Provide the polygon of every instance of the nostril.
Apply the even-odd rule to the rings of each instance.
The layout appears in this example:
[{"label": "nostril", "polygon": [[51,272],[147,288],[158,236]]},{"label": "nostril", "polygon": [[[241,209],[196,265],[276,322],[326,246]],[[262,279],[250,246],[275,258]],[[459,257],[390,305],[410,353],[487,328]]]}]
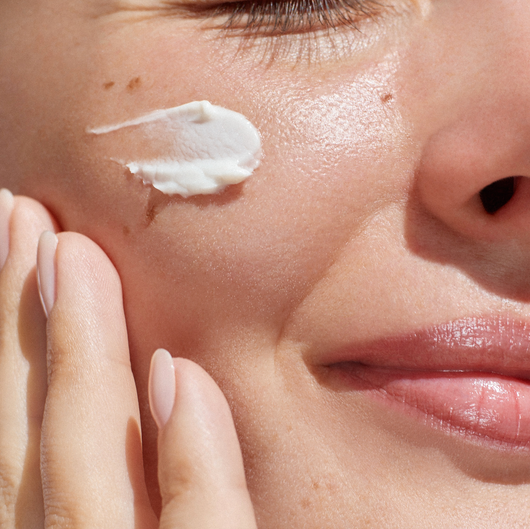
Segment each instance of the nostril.
[{"label": "nostril", "polygon": [[493,214],[495,213],[509,202],[514,195],[515,191],[517,177],[507,177],[494,182],[481,190],[479,194],[483,207],[488,214]]}]

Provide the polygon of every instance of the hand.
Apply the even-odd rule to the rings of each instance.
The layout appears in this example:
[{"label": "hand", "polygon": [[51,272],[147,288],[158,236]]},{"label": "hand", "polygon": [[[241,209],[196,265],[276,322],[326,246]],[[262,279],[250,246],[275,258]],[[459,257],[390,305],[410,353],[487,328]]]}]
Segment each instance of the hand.
[{"label": "hand", "polygon": [[163,506],[159,523],[150,505],[144,480],[137,394],[130,364],[120,281],[116,271],[102,250],[86,237],[73,233],[44,233],[37,248],[40,291],[48,316],[46,320],[40,305],[35,260],[39,235],[45,230],[54,231],[54,221],[42,205],[23,197],[14,198],[8,191],[0,191],[0,526],[7,528],[111,528],[248,529],[257,527],[246,485],[241,454],[229,408],[219,388],[204,370],[189,360],[171,358],[164,350],[153,356],[150,380],[151,407],[159,428],[159,480]]}]

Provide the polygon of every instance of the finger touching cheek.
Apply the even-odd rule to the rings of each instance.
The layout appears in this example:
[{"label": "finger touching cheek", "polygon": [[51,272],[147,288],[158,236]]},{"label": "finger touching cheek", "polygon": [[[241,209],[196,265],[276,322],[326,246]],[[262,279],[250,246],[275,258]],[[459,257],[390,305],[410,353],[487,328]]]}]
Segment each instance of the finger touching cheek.
[{"label": "finger touching cheek", "polygon": [[150,398],[151,408],[160,430],[158,447],[159,453],[159,479],[163,505],[160,524],[161,529],[177,527],[185,529],[256,529],[256,524],[253,509],[247,489],[240,447],[229,407],[223,394],[211,377],[197,363],[181,358],[173,359],[166,350],[158,350],[152,358],[150,381]]},{"label": "finger touching cheek", "polygon": [[41,290],[48,314],[48,388],[42,434],[42,454],[43,490],[47,525],[83,527],[138,527],[156,527],[156,521],[148,500],[143,477],[138,405],[134,381],[130,367],[127,338],[120,281],[115,269],[101,249],[86,237],[71,233],[63,233],[57,238],[52,234],[43,234],[40,240],[38,268]]}]

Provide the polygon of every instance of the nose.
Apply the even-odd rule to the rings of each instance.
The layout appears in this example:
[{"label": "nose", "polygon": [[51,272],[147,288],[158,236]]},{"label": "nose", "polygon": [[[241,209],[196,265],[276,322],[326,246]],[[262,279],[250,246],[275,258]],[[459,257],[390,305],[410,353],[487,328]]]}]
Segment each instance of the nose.
[{"label": "nose", "polygon": [[[481,2],[465,2],[457,14],[442,14],[430,58],[433,72],[428,89],[424,88],[427,126],[420,144],[421,154],[415,177],[414,198],[415,209],[424,211],[423,221],[431,218],[429,237],[424,229],[422,243],[438,259],[452,260],[471,274],[499,287],[501,283],[518,296],[530,297],[530,23],[530,4],[526,2],[511,3],[512,9],[498,10],[499,4],[508,6],[508,2],[485,0]],[[422,74],[424,83],[429,74]]]},{"label": "nose", "polygon": [[486,87],[479,103],[469,107],[451,123],[430,137],[423,151],[416,184],[419,199],[426,210],[456,233],[478,242],[499,243],[516,240],[530,251],[530,83],[527,94],[507,94],[500,98],[486,92],[492,89]]}]

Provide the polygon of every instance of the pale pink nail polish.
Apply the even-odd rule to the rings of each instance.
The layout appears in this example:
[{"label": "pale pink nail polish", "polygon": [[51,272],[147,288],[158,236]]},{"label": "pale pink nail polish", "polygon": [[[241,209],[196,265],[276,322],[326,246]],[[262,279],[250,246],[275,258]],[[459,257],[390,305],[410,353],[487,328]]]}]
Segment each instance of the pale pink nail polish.
[{"label": "pale pink nail polish", "polygon": [[46,315],[48,317],[52,309],[55,302],[56,290],[56,280],[55,257],[58,241],[57,235],[49,231],[45,231],[41,235],[39,240],[37,256],[37,276],[41,301]]},{"label": "pale pink nail polish", "polygon": [[173,359],[168,351],[159,348],[154,354],[151,361],[149,380],[149,400],[151,412],[159,429],[163,428],[169,419],[173,408],[175,396],[175,373]]},{"label": "pale pink nail polish", "polygon": [[0,192],[0,270],[2,269],[7,259],[9,252],[9,230],[10,220],[14,205],[14,198],[12,193],[6,189],[2,189]]}]

